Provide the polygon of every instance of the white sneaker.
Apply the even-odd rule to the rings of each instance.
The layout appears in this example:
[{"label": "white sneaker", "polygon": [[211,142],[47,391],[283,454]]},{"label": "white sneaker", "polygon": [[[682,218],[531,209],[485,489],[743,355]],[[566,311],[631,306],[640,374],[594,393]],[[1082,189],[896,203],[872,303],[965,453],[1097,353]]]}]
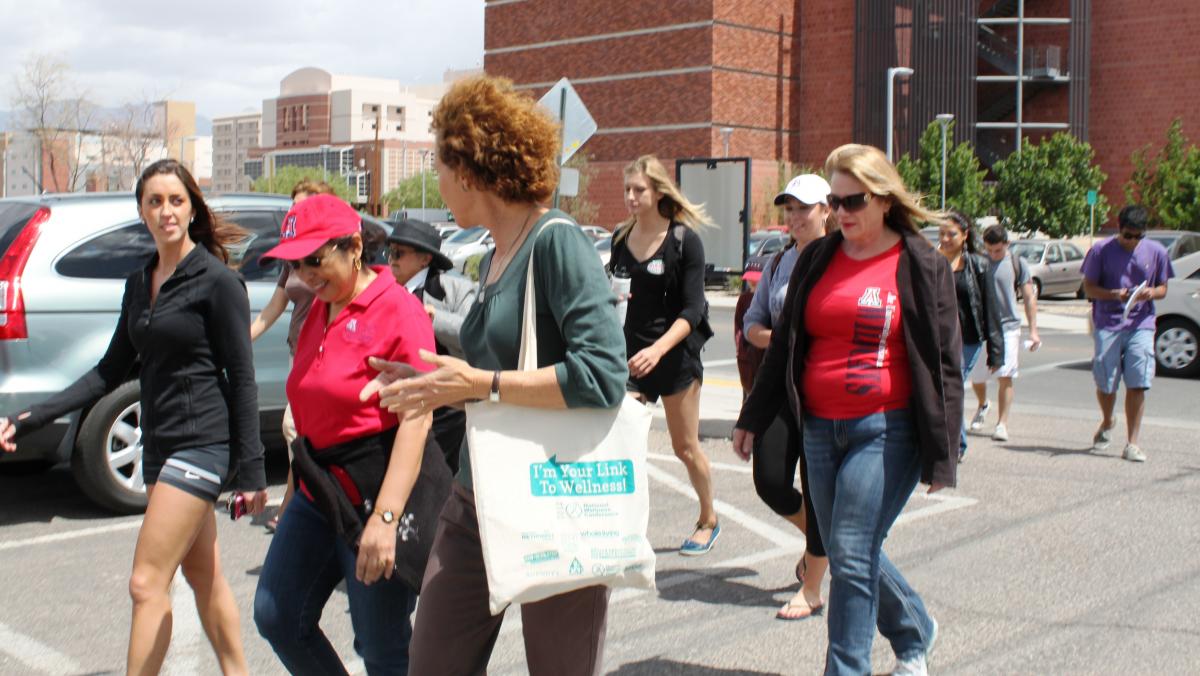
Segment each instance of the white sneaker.
[{"label": "white sneaker", "polygon": [[928,660],[933,651],[938,635],[938,625],[935,619],[931,618],[933,624],[929,642],[924,652],[904,660],[898,660],[891,676],[928,676]]},{"label": "white sneaker", "polygon": [[1147,457],[1144,453],[1138,446],[1131,443],[1127,443],[1124,449],[1122,457],[1128,461],[1141,463],[1146,461]]},{"label": "white sneaker", "polygon": [[1094,435],[1093,440],[1092,450],[1098,451],[1102,451],[1108,448],[1111,440],[1111,434],[1115,426],[1113,427],[1105,428],[1101,426]]},{"label": "white sneaker", "polygon": [[996,426],[991,438],[996,441],[1004,442],[1008,441],[1009,437],[1005,423],[998,423]]},{"label": "white sneaker", "polygon": [[979,407],[971,421],[969,427],[970,431],[978,431],[982,429],[986,421],[987,415],[990,409],[990,401],[986,400],[985,401],[982,406]]}]

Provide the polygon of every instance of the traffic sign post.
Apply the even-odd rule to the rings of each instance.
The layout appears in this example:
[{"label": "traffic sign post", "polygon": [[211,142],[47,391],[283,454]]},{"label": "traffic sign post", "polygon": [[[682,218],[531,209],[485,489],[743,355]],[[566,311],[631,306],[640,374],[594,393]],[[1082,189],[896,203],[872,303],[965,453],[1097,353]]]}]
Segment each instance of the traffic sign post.
[{"label": "traffic sign post", "polygon": [[[597,130],[599,127],[568,79],[564,77],[555,84],[539,101],[560,123],[560,153],[559,162],[560,166],[566,163]],[[560,191],[556,190],[554,198],[554,207],[559,205]]]}]

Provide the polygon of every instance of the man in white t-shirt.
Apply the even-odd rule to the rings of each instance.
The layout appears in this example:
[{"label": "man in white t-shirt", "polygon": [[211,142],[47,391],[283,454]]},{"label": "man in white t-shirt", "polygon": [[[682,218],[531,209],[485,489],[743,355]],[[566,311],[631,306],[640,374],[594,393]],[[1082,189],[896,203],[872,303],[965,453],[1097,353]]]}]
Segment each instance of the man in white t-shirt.
[{"label": "man in white t-shirt", "polygon": [[993,225],[985,230],[983,237],[990,263],[988,277],[991,282],[1004,338],[1004,361],[1002,366],[992,372],[981,359],[971,373],[972,385],[978,401],[978,408],[970,424],[971,431],[980,431],[984,426],[991,405],[987,398],[987,381],[994,376],[998,382],[998,421],[992,436],[995,441],[1008,441],[1007,423],[1014,396],[1013,381],[1018,375],[1018,357],[1021,344],[1021,321],[1017,308],[1016,288],[1020,288],[1029,329],[1030,351],[1038,349],[1041,343],[1037,327],[1036,292],[1027,266],[1021,258],[1010,253],[1007,232],[1001,225]]}]

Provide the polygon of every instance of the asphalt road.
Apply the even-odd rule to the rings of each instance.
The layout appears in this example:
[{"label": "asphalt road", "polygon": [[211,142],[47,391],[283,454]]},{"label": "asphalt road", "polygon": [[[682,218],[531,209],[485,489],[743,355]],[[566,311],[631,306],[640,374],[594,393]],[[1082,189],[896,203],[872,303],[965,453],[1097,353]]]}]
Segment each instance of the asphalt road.
[{"label": "asphalt road", "polygon": [[[1196,673],[1200,660],[1200,519],[1195,518],[1200,475],[1199,381],[1158,379],[1150,395],[1142,445],[1151,459],[1141,466],[1119,460],[1122,433],[1103,454],[1087,451],[1097,420],[1089,371],[1090,339],[1081,329],[1079,306],[1065,301],[1043,331],[1044,349],[1024,355],[1008,444],[974,436],[958,487],[929,497],[917,489],[886,544],[890,556],[922,595],[942,627],[931,670],[938,673],[1048,673],[1129,674]],[[714,676],[818,673],[827,641],[823,618],[781,623],[772,614],[796,589],[791,570],[804,543],[799,534],[757,500],[747,468],[731,454],[726,437],[740,402],[727,308],[714,306],[702,410],[705,449],[712,459],[724,535],[709,556],[691,560],[674,553],[696,519],[696,504],[681,465],[673,459],[661,419],[651,435],[652,512],[650,538],[657,550],[657,592],[615,591],[610,610],[604,673],[628,676],[671,674]],[[32,477],[0,476],[0,615],[0,674],[97,674],[122,672],[129,613],[126,581],[139,518],[110,516],[91,507],[72,483],[68,469],[58,468]],[[252,674],[283,673],[250,621],[250,603],[270,534],[247,518],[235,523],[218,513],[223,564],[242,608],[243,634]],[[167,673],[216,673],[215,661],[198,625],[186,584],[179,580],[174,589],[175,626]],[[518,613],[509,613],[488,673],[525,674]],[[322,624],[352,671],[362,669],[353,652],[344,594],[334,593]],[[280,496],[285,469],[277,453],[269,467],[273,495]],[[892,668],[891,652],[881,638],[875,646],[875,672]]]}]

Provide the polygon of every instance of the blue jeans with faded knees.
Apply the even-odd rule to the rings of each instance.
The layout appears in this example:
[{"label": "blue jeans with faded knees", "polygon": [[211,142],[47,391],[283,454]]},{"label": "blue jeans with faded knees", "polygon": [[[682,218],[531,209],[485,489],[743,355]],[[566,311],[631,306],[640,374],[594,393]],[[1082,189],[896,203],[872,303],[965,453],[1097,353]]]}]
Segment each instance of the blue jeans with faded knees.
[{"label": "blue jeans with faded knees", "polygon": [[334,589],[344,581],[354,633],[354,648],[363,659],[368,675],[404,675],[408,672],[411,617],[416,601],[416,593],[396,576],[366,586],[355,578],[356,554],[332,527],[308,496],[298,491],[288,504],[274,535],[263,566],[254,601],[254,619],[260,634],[267,640],[287,671],[292,674],[346,674],[344,664],[319,626],[322,611]]},{"label": "blue jeans with faded knees", "polygon": [[813,503],[829,559],[831,575],[828,616],[829,645],[825,674],[871,674],[871,650],[876,627],[890,643],[898,659],[908,659],[926,650],[934,626],[920,598],[882,551],[883,542],[920,478],[920,464],[910,413],[906,410],[895,410],[852,419],[834,420],[806,416],[804,422],[804,448]]},{"label": "blue jeans with faded knees", "polygon": [[[962,382],[965,390],[969,383],[968,376],[974,368],[982,352],[983,343],[963,343],[962,348]],[[960,458],[965,455],[967,447],[967,437],[966,433],[967,425],[963,424],[960,428],[960,439],[959,454]]]}]

